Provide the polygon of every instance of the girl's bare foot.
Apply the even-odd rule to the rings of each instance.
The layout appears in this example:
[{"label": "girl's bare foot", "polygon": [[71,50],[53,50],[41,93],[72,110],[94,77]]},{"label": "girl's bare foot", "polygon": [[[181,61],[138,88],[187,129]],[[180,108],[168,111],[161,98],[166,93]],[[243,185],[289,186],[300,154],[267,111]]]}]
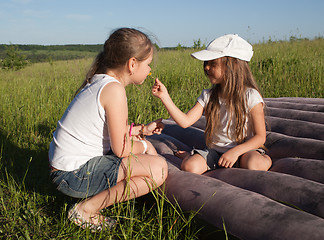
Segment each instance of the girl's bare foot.
[{"label": "girl's bare foot", "polygon": [[190,153],[186,151],[178,150],[180,151],[175,152],[174,155],[181,159],[184,159],[190,156]]}]

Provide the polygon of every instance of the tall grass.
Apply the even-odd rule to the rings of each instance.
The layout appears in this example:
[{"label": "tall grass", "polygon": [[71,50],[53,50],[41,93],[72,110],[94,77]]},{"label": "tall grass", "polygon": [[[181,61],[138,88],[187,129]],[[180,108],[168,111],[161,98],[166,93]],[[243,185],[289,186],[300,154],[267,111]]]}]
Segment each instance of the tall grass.
[{"label": "tall grass", "polygon": [[[311,40],[307,40],[291,42],[274,42],[254,45],[254,55],[250,63],[252,71],[262,91],[264,97],[297,97],[320,98],[324,98],[324,39]],[[188,49],[177,51],[160,51],[153,67],[153,77],[157,77],[166,85],[171,96],[175,103],[181,110],[186,111],[192,107],[201,93],[202,89],[210,87],[209,81],[203,72],[203,63],[189,56],[194,50]],[[149,93],[153,82],[151,77],[141,86],[133,86],[128,89],[131,116],[140,122],[146,120],[152,120],[161,117],[167,118],[168,115],[162,104]],[[137,104],[144,101],[145,105]]]},{"label": "tall grass", "polygon": [[[60,194],[51,185],[48,178],[47,150],[57,122],[72,99],[74,93],[80,85],[93,59],[83,59],[67,61],[56,61],[48,63],[37,63],[15,72],[0,70],[0,192],[0,235],[8,239],[24,238],[29,239],[51,239],[81,238],[118,239],[198,239],[200,229],[193,219],[193,214],[183,213],[177,205],[170,204],[166,198],[157,191],[147,197],[118,204],[106,210],[107,214],[117,217],[121,223],[111,232],[99,233],[95,236],[72,225],[66,219],[66,210],[74,200]],[[323,98],[324,39],[309,41],[302,41],[261,44],[254,46],[255,53],[250,64],[253,72],[265,97],[276,97],[291,96]],[[202,89],[209,87],[209,81],[204,75],[201,62],[190,57],[193,50],[188,49],[177,51],[159,51],[152,66],[152,74],[165,83],[174,102],[184,111],[189,110],[194,104]],[[151,95],[152,78],[148,78],[142,86],[128,86],[127,91],[130,122],[145,123],[158,118],[169,118],[168,114],[161,103]]]},{"label": "tall grass", "polygon": [[264,44],[255,46],[255,54],[251,62],[251,66],[254,74],[260,85],[260,86],[264,93],[265,97],[284,97],[282,96],[299,97],[322,98],[324,97],[323,74],[324,70],[324,38],[311,41],[305,40],[301,41]]}]

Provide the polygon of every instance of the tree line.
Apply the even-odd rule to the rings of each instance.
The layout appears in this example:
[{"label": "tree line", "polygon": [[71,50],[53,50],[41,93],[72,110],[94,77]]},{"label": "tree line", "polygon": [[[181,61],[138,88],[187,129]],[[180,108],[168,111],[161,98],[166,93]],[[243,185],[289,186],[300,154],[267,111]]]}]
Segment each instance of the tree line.
[{"label": "tree line", "polygon": [[[19,44],[0,44],[0,68],[8,70],[17,70],[22,68],[30,64],[40,62],[51,62],[61,60],[68,60],[84,58],[93,58],[98,53],[103,50],[103,44],[81,44],[59,45],[55,45]],[[178,50],[190,48],[183,46],[180,43],[177,47],[169,48],[161,48],[155,43],[156,50]],[[200,38],[198,40],[194,40],[194,45],[191,47],[197,49],[206,46],[202,44]]]},{"label": "tree line", "polygon": [[61,45],[34,45],[8,44],[0,44],[0,52],[5,51],[8,46],[13,45],[17,46],[21,51],[35,51],[39,50],[56,51],[60,50],[63,51],[77,51],[94,52],[98,52],[102,50],[104,45],[100,44],[86,45],[81,44]]}]

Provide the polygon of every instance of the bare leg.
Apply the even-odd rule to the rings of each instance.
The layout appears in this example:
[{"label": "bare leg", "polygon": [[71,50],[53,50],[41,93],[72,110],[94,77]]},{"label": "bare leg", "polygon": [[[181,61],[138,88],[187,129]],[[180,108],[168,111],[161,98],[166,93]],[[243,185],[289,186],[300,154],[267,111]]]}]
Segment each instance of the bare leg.
[{"label": "bare leg", "polygon": [[242,155],[240,162],[240,166],[243,168],[249,169],[252,170],[261,170],[266,171],[270,168],[272,163],[271,158],[267,155],[263,155],[256,151],[250,151],[252,152],[248,152]]},{"label": "bare leg", "polygon": [[152,144],[151,142],[147,141],[146,141],[148,145],[148,151],[146,153],[150,155],[156,155],[157,156],[158,155],[156,150]]},{"label": "bare leg", "polygon": [[124,158],[118,172],[117,184],[111,188],[107,189],[92,197],[81,202],[77,206],[77,211],[82,215],[85,220],[90,221],[95,224],[99,221],[98,218],[93,218],[93,216],[98,216],[100,210],[110,206],[117,202],[121,202],[144,195],[161,185],[166,179],[168,172],[167,163],[163,158],[146,154],[141,154],[134,157]]},{"label": "bare leg", "polygon": [[195,154],[191,156],[189,155],[183,159],[181,166],[181,169],[192,173],[201,174],[207,171],[208,169],[206,160],[199,154]]}]

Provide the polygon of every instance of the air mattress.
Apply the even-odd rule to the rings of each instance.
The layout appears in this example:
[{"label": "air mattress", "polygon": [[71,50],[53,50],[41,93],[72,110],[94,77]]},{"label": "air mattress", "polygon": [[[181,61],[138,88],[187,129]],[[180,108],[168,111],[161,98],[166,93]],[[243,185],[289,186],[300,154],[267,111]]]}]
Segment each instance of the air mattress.
[{"label": "air mattress", "polygon": [[171,119],[163,120],[165,127],[161,135],[155,135],[148,138],[156,148],[159,154],[165,157],[169,166],[169,174],[165,184],[167,197],[172,201],[177,202],[184,211],[198,211],[199,217],[218,228],[222,228],[224,223],[229,233],[241,239],[323,239],[324,231],[324,99],[298,98],[266,98],[265,102],[267,106],[267,137],[266,146],[273,161],[271,168],[266,172],[236,168],[226,169],[222,168],[206,172],[202,176],[180,170],[181,159],[174,156],[174,152],[178,150],[188,150],[205,147],[204,136],[205,118],[203,117],[191,127],[184,129],[180,127]]}]

